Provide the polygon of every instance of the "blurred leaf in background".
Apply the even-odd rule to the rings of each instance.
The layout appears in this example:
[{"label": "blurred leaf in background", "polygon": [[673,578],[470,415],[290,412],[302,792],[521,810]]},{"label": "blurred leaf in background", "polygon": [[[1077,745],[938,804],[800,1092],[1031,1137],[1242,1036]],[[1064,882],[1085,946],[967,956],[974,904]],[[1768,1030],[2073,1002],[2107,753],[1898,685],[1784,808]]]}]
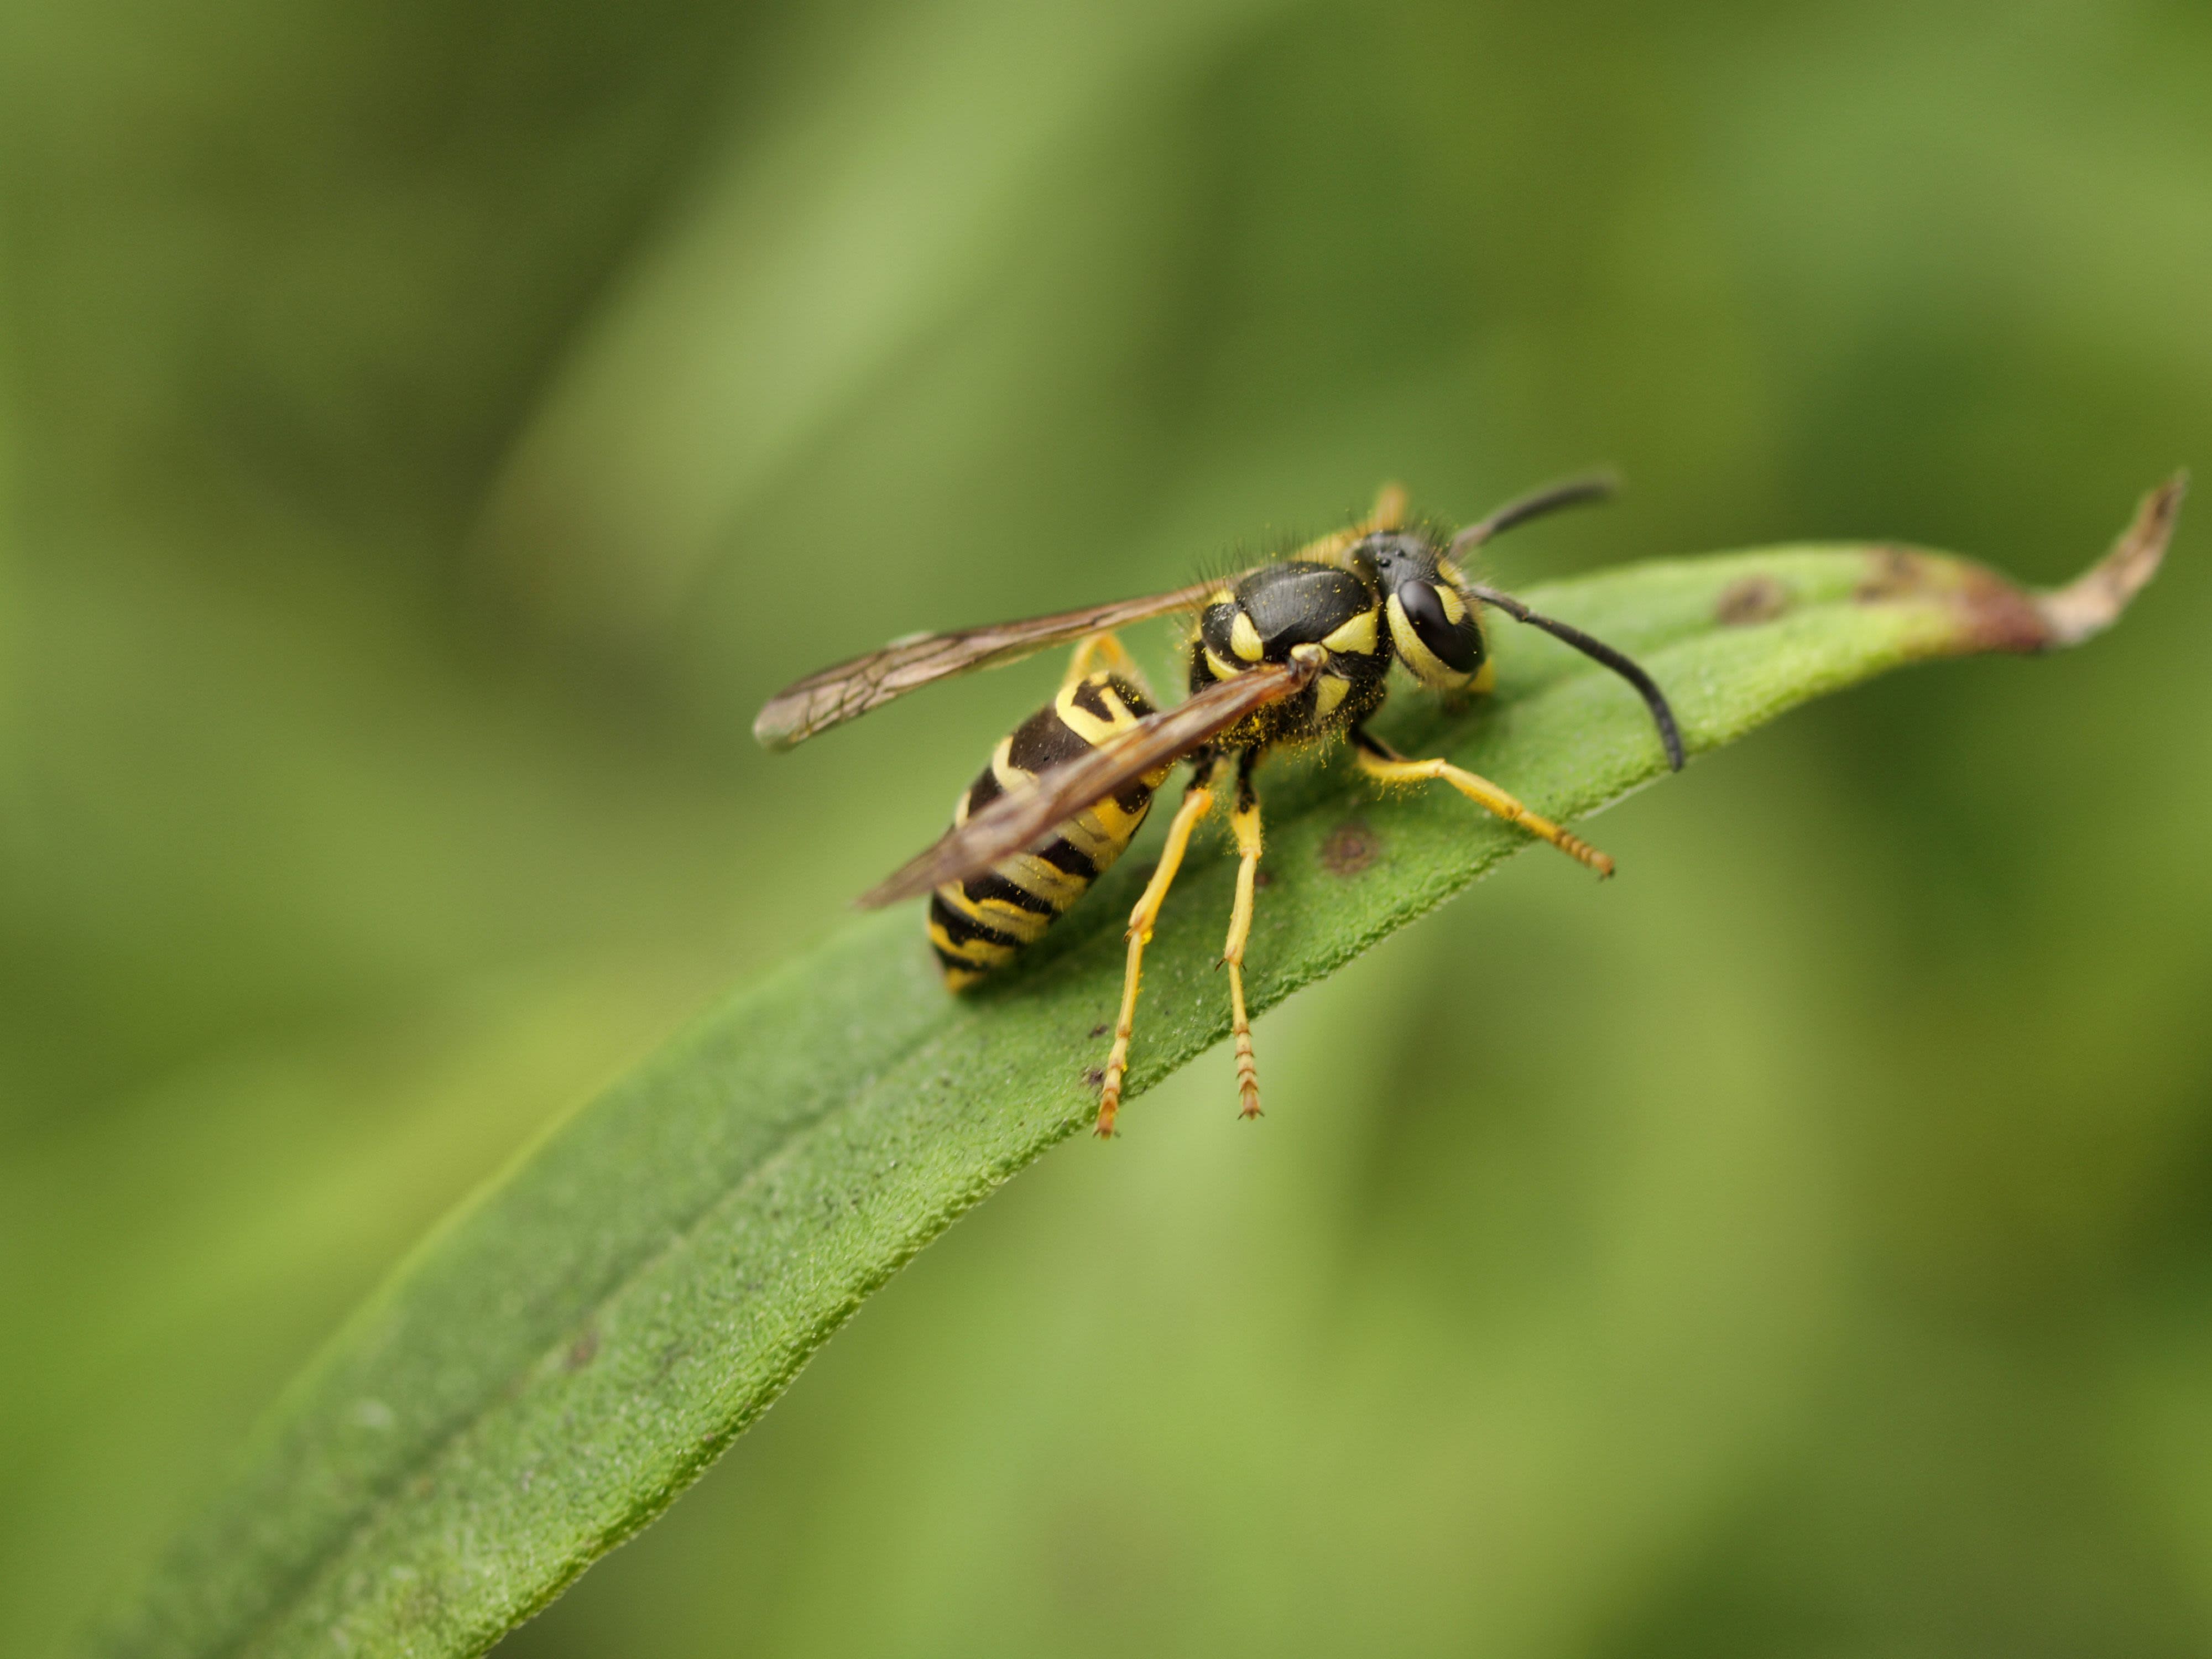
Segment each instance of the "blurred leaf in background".
[{"label": "blurred leaf in background", "polygon": [[[50,1651],[132,1582],[286,1376],[434,1217],[712,993],[823,934],[854,893],[935,834],[952,793],[1052,675],[1042,663],[951,688],[778,761],[744,734],[776,684],[892,635],[1139,592],[1334,519],[1392,475],[1449,514],[1597,459],[1629,474],[1628,501],[1498,550],[1509,585],[1641,555],[1814,536],[1889,535],[1966,550],[2043,582],[2070,574],[2161,473],[2212,456],[2212,15],[2185,5],[1350,6],[1246,0],[1083,10],[996,3],[325,8],[229,0],[187,12],[112,0],[0,14],[0,1317],[1,1602],[24,1652]],[[2185,521],[2168,571],[2118,635],[2075,657],[1926,670],[1813,710],[1606,820],[1624,878],[1600,894],[1531,859],[1269,1018],[1270,1118],[1240,1128],[1203,1064],[1146,1098],[1114,1149],[1065,1148],[924,1255],[684,1503],[510,1642],[516,1653],[939,1650],[2197,1654],[2212,1631],[2212,575]]]}]

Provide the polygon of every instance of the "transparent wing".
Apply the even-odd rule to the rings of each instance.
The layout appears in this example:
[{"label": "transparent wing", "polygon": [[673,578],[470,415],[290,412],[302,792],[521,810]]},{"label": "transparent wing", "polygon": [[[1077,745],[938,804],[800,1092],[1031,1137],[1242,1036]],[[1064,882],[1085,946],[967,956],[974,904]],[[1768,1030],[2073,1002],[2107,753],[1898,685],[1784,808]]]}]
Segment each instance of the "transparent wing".
[{"label": "transparent wing", "polygon": [[[754,723],[754,736],[766,747],[780,750],[939,679],[1010,663],[1051,646],[1199,605],[1217,590],[1237,584],[1234,575],[1192,585],[1170,592],[1005,624],[902,639],[876,652],[825,669],[789,685],[766,705]],[[1334,562],[1361,536],[1403,524],[1407,506],[1404,490],[1395,483],[1384,485],[1368,515],[1349,527],[1310,544],[1289,556]]]},{"label": "transparent wing", "polygon": [[1294,694],[1310,683],[1320,668],[1318,659],[1256,669],[1211,686],[1176,708],[1148,717],[1117,740],[1038,776],[1033,787],[1002,795],[856,902],[862,908],[875,908],[981,872],[1001,859],[1038,845],[1057,826],[1139,778],[1174,762],[1266,705]]},{"label": "transparent wing", "polygon": [[1195,606],[1223,584],[1212,580],[1161,594],[1012,623],[907,639],[809,676],[781,691],[763,708],[752,728],[757,739],[769,749],[788,749],[806,738],[940,679],[1012,662],[1051,646]]}]

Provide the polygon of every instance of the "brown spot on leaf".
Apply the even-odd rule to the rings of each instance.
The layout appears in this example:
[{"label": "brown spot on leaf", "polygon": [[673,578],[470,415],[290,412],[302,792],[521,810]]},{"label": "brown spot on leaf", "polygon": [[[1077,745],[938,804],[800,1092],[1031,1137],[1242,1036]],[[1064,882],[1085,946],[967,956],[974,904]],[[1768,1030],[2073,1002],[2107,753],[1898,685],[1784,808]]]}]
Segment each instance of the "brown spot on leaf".
[{"label": "brown spot on leaf", "polygon": [[1352,878],[1372,866],[1382,848],[1378,836],[1361,820],[1352,819],[1340,824],[1327,836],[1319,850],[1319,860],[1325,870],[1340,878]]},{"label": "brown spot on leaf", "polygon": [[1264,889],[1273,884],[1275,877],[1268,871],[1263,868],[1255,872],[1254,881],[1255,889]]},{"label": "brown spot on leaf", "polygon": [[2048,648],[2056,642],[2037,602],[2041,596],[2031,596],[1999,574],[1983,567],[1967,565],[1955,599],[1961,624],[1958,649],[1963,652],[2033,653]]},{"label": "brown spot on leaf", "polygon": [[1915,592],[1922,586],[1922,558],[1904,547],[1891,546],[1872,550],[1869,556],[1870,573],[1854,592],[1854,601],[1863,605],[1899,600]]},{"label": "brown spot on leaf", "polygon": [[1092,1027],[1088,1034],[1091,1038],[1095,1039],[1106,1035],[1110,1028],[1107,1024],[1102,1023]]},{"label": "brown spot on leaf", "polygon": [[1790,597],[1783,584],[1770,574],[1754,574],[1735,582],[1722,592],[1715,605],[1715,618],[1720,625],[1732,627],[1751,626],[1778,618],[1789,607]]},{"label": "brown spot on leaf", "polygon": [[1996,572],[1972,562],[1893,546],[1869,550],[1869,574],[1853,593],[1854,602],[1863,605],[1915,602],[1948,611],[1952,622],[1942,636],[1927,647],[1936,654],[1965,654],[1988,651],[2033,652],[2051,644],[2050,631],[2030,595]]},{"label": "brown spot on leaf", "polygon": [[565,1368],[572,1372],[584,1368],[592,1363],[599,1350],[600,1338],[595,1328],[586,1327],[572,1342],[564,1358]]},{"label": "brown spot on leaf", "polygon": [[1105,1073],[1103,1067],[1091,1067],[1085,1073],[1085,1082],[1094,1091],[1102,1091],[1105,1079]]}]

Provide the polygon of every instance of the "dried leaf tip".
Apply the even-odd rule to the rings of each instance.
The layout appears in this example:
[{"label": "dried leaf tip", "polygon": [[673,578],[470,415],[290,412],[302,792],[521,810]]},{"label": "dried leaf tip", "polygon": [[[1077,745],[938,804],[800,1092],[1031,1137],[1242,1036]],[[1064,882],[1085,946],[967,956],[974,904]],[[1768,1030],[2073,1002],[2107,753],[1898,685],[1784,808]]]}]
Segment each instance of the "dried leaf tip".
[{"label": "dried leaf tip", "polygon": [[2061,648],[2078,644],[2108,629],[2159,569],[2188,488],[2188,473],[2182,470],[2143,497],[2133,520],[2105,557],[2070,584],[2029,596],[2046,632],[2045,648]]}]

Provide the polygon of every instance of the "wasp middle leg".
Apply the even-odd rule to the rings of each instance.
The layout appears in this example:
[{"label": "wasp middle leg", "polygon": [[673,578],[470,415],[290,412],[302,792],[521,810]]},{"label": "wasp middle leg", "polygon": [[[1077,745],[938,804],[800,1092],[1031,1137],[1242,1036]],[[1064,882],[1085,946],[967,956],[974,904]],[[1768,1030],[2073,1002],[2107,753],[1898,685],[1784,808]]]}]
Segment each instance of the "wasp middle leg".
[{"label": "wasp middle leg", "polygon": [[1380,782],[1397,784],[1441,779],[1500,818],[1533,834],[1595,871],[1602,878],[1612,876],[1615,866],[1609,857],[1551,821],[1537,814],[1498,785],[1439,758],[1411,761],[1366,731],[1356,729],[1350,734],[1360,770]]},{"label": "wasp middle leg", "polygon": [[1243,963],[1253,919],[1257,868],[1262,850],[1261,806],[1251,774],[1263,751],[1255,747],[1243,751],[1237,772],[1237,794],[1231,821],[1240,857],[1234,908],[1221,962],[1229,969],[1232,1000],[1232,1026],[1242,1118],[1261,1115],[1255,1062],[1243,988]]},{"label": "wasp middle leg", "polygon": [[1144,949],[1150,941],[1164,901],[1176,876],[1195,826],[1212,807],[1215,790],[1226,767],[1226,758],[1213,750],[1194,757],[1194,771],[1171,824],[1158,864],[1130,915],[1127,931],[1128,948],[1122,997],[1111,1048],[1103,1076],[1095,1131],[1101,1139],[1114,1135],[1140,984]]}]

